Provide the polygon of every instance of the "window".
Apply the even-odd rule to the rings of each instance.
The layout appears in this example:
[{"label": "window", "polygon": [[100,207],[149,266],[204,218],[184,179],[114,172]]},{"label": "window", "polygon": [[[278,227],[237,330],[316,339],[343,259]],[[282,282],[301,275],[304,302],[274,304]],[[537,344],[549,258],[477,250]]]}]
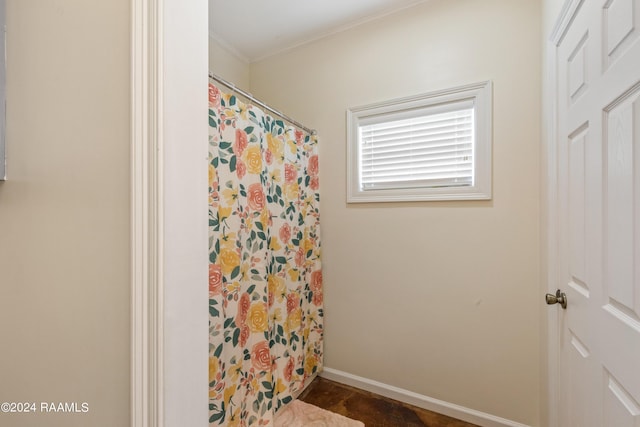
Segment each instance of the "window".
[{"label": "window", "polygon": [[482,83],[349,109],[347,113],[348,147],[348,202],[386,202],[432,200],[476,200],[491,199],[491,81]]}]

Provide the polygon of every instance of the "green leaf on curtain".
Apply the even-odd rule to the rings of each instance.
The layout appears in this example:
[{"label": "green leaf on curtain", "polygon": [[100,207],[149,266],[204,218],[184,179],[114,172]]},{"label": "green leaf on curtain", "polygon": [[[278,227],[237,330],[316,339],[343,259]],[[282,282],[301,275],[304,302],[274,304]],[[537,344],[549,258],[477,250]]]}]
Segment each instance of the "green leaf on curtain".
[{"label": "green leaf on curtain", "polygon": [[284,122],[281,120],[276,120],[275,122],[279,127],[284,128],[285,126]]},{"label": "green leaf on curtain", "polygon": [[232,95],[229,100],[229,105],[232,106],[236,104],[236,96],[234,95]]},{"label": "green leaf on curtain", "polygon": [[219,358],[221,356],[223,349],[223,344],[219,344],[215,351],[214,352],[214,357]]},{"label": "green leaf on curtain", "polygon": [[210,417],[209,422],[211,424],[217,421],[224,422],[224,417],[225,413],[224,412],[220,412],[214,414]]},{"label": "green leaf on curtain", "polygon": [[234,268],[231,274],[231,279],[233,279],[237,277],[240,273],[240,266],[238,266]]},{"label": "green leaf on curtain", "polygon": [[282,256],[279,256],[275,258],[276,262],[280,263],[281,264],[286,264],[287,262],[287,261],[286,257]]},{"label": "green leaf on curtain", "polygon": [[231,157],[229,165],[230,165],[230,170],[231,172],[235,172],[236,168],[236,165],[237,159],[235,155]]},{"label": "green leaf on curtain", "polygon": [[296,373],[299,375],[303,375],[304,373],[304,368],[300,368],[296,370]]},{"label": "green leaf on curtain", "polygon": [[232,316],[231,318],[227,318],[224,323],[224,327],[225,329],[229,327],[234,322],[234,318]]},{"label": "green leaf on curtain", "polygon": [[209,116],[209,126],[212,127],[217,128],[217,123],[215,119],[213,117]]},{"label": "green leaf on curtain", "polygon": [[287,212],[285,213],[289,214],[296,209],[295,208],[295,207],[293,202],[289,202],[288,209],[287,207]]},{"label": "green leaf on curtain", "polygon": [[258,241],[255,241],[252,247],[252,252],[255,253],[259,251],[260,247],[260,245]]},{"label": "green leaf on curtain", "polygon": [[254,131],[254,127],[252,126],[247,126],[249,127],[245,127],[244,131],[248,134],[250,134]]},{"label": "green leaf on curtain", "polygon": [[267,239],[265,233],[261,232],[260,231],[257,235],[258,235],[258,238],[262,239],[260,240],[265,240]]},{"label": "green leaf on curtain", "polygon": [[254,291],[256,287],[256,285],[255,284],[251,285],[247,290],[247,293],[250,294],[252,294]]},{"label": "green leaf on curtain", "polygon": [[220,242],[221,241],[217,240],[215,246],[215,253],[220,253]]},{"label": "green leaf on curtain", "polygon": [[292,396],[287,396],[285,397],[281,400],[283,404],[286,404],[293,400]]},{"label": "green leaf on curtain", "polygon": [[209,308],[210,315],[213,317],[218,317],[220,313],[219,312],[216,308],[210,305]]},{"label": "green leaf on curtain", "polygon": [[209,257],[210,263],[215,264],[216,262],[217,255],[216,252],[211,252]]},{"label": "green leaf on curtain", "polygon": [[260,222],[255,222],[256,226],[259,230],[264,231],[264,225]]},{"label": "green leaf on curtain", "polygon": [[217,168],[219,163],[219,159],[218,157],[214,157],[211,162],[212,165]]},{"label": "green leaf on curtain", "polygon": [[221,150],[225,150],[229,149],[232,145],[232,143],[227,141],[221,141],[219,145],[219,146]]},{"label": "green leaf on curtain", "polygon": [[234,331],[232,342],[234,347],[238,345],[240,334],[241,331],[240,328],[236,328]]},{"label": "green leaf on curtain", "polygon": [[281,197],[282,197],[282,191],[281,186],[276,186],[276,187],[275,191],[278,196]]}]

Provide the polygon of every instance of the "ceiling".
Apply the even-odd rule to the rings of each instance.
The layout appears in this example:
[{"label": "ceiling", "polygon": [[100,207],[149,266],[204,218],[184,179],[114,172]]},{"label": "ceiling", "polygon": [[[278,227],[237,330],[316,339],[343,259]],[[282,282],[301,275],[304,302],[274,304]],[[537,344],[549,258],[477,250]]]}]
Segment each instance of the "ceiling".
[{"label": "ceiling", "polygon": [[209,32],[211,36],[246,62],[253,62],[297,46],[381,17],[428,0],[231,0],[209,0]]}]

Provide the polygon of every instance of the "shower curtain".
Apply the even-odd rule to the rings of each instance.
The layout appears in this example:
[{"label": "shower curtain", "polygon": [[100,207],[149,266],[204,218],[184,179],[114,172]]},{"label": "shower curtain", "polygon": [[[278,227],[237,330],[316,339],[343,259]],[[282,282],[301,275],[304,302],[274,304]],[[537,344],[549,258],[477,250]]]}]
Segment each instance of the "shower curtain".
[{"label": "shower curtain", "polygon": [[209,366],[209,412],[211,425],[240,426],[271,426],[276,411],[299,394],[310,379],[321,369],[323,352],[323,294],[320,249],[317,137],[296,129],[229,94],[223,93],[210,79],[209,88],[209,299],[210,323]]}]

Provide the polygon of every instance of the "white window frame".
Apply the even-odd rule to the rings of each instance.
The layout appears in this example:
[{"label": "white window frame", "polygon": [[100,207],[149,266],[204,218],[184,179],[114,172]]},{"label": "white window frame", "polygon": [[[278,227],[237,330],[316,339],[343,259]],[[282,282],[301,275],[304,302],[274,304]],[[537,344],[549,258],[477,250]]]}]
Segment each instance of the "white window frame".
[{"label": "white window frame", "polygon": [[[449,89],[347,109],[347,203],[422,201],[455,200],[487,200],[492,198],[492,171],[491,167],[492,157],[492,81],[477,83]],[[361,163],[359,145],[359,129],[363,124],[372,120],[380,121],[379,117],[389,116],[391,121],[393,116],[413,110],[427,108],[450,103],[464,101],[472,101],[474,106],[474,116],[475,134],[473,164],[473,185],[454,187],[428,187],[362,190],[361,181]]]}]

